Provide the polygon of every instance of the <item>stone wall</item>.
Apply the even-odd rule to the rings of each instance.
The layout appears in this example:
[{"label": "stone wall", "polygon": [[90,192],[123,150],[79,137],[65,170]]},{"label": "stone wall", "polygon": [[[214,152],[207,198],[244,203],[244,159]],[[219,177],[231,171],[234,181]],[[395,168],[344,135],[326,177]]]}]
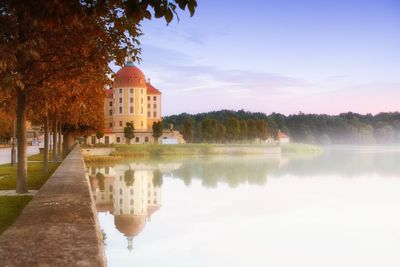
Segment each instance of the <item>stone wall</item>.
[{"label": "stone wall", "polygon": [[15,223],[0,236],[0,266],[106,266],[103,243],[92,196],[86,174],[81,148],[77,145],[23,211]]}]

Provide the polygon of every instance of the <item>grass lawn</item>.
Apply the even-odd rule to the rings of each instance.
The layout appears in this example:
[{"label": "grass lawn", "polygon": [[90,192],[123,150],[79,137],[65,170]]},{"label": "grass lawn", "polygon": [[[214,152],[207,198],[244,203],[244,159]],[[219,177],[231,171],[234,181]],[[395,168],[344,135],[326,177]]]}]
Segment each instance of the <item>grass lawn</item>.
[{"label": "grass lawn", "polygon": [[[57,168],[61,163],[49,163],[49,172],[44,174],[43,169],[43,162],[28,162],[28,168],[27,185],[28,189],[39,189],[47,180]],[[12,190],[16,189],[16,177],[17,165],[11,166],[9,164],[0,165],[0,190]]]},{"label": "grass lawn", "polygon": [[[43,153],[38,153],[40,154],[35,154],[28,157],[28,161],[43,161],[44,156]],[[52,161],[52,154],[53,153],[49,152],[49,161]]]},{"label": "grass lawn", "polygon": [[323,152],[323,148],[319,146],[309,144],[295,143],[290,143],[286,144],[281,144],[282,154],[293,154],[291,153],[298,154],[308,154],[319,153]]},{"label": "grass lawn", "polygon": [[23,209],[29,202],[32,198],[32,196],[0,196],[0,234],[8,228],[16,219]]}]

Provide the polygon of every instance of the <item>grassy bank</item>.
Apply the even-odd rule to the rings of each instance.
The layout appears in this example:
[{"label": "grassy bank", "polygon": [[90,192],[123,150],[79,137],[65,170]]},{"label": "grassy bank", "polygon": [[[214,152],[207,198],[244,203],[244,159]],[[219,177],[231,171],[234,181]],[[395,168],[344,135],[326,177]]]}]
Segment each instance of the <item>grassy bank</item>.
[{"label": "grassy bank", "polygon": [[[268,150],[270,147],[273,154],[272,149],[277,148],[277,145],[265,144],[185,144],[177,145],[143,144],[137,145],[115,145],[115,150],[111,155],[107,156],[85,155],[85,162],[90,163],[115,163],[120,162],[126,159],[130,159],[134,158],[138,159],[165,158],[173,157],[196,156],[219,155],[234,155],[259,154],[265,154],[264,149]],[[282,154],[305,154],[320,153],[322,148],[313,145],[289,143],[281,146],[282,150],[281,151]],[[253,149],[257,151],[259,149],[259,151],[254,153]]]},{"label": "grassy bank", "polygon": [[23,209],[29,202],[32,198],[31,196],[0,196],[0,234],[8,228],[16,219]]},{"label": "grassy bank", "polygon": [[[49,163],[49,172],[44,174],[43,169],[43,162],[29,162],[28,165],[28,170],[27,185],[28,189],[39,189],[47,180],[57,168],[61,163]],[[17,165],[11,166],[9,164],[0,165],[0,190],[14,190],[16,187]]]},{"label": "grassy bank", "polygon": [[282,154],[310,154],[321,153],[323,150],[323,148],[319,146],[309,144],[293,143],[290,143],[286,144],[282,144],[281,146],[282,152]]}]

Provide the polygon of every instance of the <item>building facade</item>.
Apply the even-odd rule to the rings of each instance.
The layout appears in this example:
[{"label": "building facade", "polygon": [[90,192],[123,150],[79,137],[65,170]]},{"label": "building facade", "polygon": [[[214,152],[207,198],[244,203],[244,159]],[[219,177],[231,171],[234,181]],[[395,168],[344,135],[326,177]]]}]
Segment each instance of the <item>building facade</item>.
[{"label": "building facade", "polygon": [[[131,62],[129,61],[125,66],[118,71],[115,75],[112,89],[106,89],[107,95],[104,105],[105,121],[104,137],[98,139],[92,135],[88,143],[93,144],[101,142],[107,144],[126,144],[127,140],[124,135],[124,129],[127,122],[133,122],[135,130],[134,133],[135,137],[129,143],[134,144],[154,143],[152,132],[152,126],[154,122],[162,121],[161,106],[161,92],[150,83],[150,79],[146,79],[144,73]],[[163,135],[159,139],[160,144],[165,140],[175,140],[174,143],[185,143],[179,132],[169,129],[163,131]]]}]

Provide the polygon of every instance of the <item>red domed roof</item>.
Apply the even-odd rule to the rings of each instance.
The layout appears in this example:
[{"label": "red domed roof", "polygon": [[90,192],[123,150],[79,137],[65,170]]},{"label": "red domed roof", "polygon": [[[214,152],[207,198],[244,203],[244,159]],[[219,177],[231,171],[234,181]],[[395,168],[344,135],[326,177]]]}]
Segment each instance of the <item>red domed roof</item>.
[{"label": "red domed roof", "polygon": [[145,216],[137,215],[127,215],[123,214],[121,215],[115,215],[114,218],[114,223],[117,229],[122,233],[127,236],[135,236],[137,235],[143,230],[146,223],[146,218]]},{"label": "red domed roof", "polygon": [[143,73],[140,69],[135,66],[134,66],[132,62],[128,62],[126,65],[117,72],[114,78],[114,84],[113,88],[122,87],[144,87],[146,86],[145,77]]}]

